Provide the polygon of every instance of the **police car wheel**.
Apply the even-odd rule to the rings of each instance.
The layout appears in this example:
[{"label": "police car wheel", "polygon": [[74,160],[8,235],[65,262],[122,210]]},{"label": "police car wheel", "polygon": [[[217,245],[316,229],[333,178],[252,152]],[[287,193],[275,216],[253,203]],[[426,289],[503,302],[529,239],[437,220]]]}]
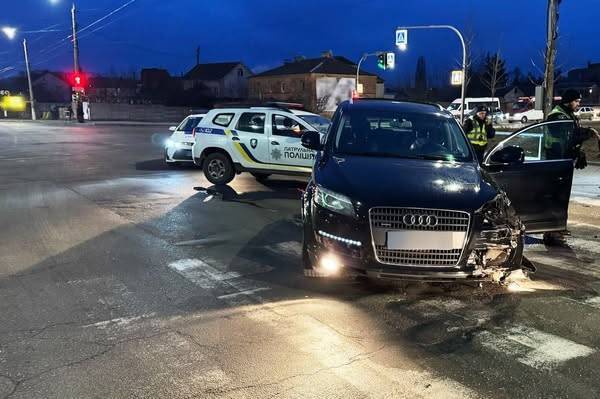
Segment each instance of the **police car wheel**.
[{"label": "police car wheel", "polygon": [[270,175],[271,174],[263,173],[251,173],[255,178],[258,181],[263,181],[267,179]]},{"label": "police car wheel", "polygon": [[203,171],[208,181],[216,185],[225,185],[233,180],[235,174],[232,162],[224,153],[214,153],[207,156],[203,164]]},{"label": "police car wheel", "polygon": [[528,118],[525,116],[524,115],[521,119],[522,124],[523,123],[527,123],[528,122]]}]

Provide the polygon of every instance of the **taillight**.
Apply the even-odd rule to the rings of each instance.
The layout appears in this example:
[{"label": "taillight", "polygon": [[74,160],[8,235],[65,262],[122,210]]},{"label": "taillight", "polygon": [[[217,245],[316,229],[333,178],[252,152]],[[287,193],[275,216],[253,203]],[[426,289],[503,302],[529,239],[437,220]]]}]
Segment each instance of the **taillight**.
[{"label": "taillight", "polygon": [[195,138],[196,132],[196,128],[193,128],[192,131],[192,137]]}]

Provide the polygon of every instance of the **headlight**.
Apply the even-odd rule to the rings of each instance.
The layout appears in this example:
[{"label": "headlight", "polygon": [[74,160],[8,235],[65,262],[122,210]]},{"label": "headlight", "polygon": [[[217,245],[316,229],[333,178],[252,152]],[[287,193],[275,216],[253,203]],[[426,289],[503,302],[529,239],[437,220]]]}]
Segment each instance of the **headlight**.
[{"label": "headlight", "polygon": [[349,198],[341,194],[339,194],[319,186],[317,186],[315,190],[314,199],[315,203],[324,208],[332,211],[338,213],[349,216],[355,216],[355,211],[352,202]]},{"label": "headlight", "polygon": [[511,206],[511,202],[504,192],[503,192],[496,195],[493,199],[489,201],[475,212],[483,217],[483,223],[487,225],[497,226],[498,225],[508,225],[515,228],[519,228],[521,225],[520,219]]},{"label": "headlight", "polygon": [[177,149],[182,148],[182,143],[177,142],[170,139],[166,139],[168,140],[165,140],[165,147]]}]

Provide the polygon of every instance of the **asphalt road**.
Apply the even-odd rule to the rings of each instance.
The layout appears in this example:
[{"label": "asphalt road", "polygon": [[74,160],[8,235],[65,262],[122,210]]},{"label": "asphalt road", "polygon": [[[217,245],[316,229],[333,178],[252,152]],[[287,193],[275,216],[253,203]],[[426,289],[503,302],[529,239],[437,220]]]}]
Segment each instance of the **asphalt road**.
[{"label": "asphalt road", "polygon": [[[420,284],[374,286],[347,280],[305,279],[300,272],[299,193],[305,183],[300,179],[274,177],[262,185],[246,174],[238,176],[226,191],[194,191],[194,186],[209,187],[201,172],[191,167],[169,168],[160,161],[164,127],[70,126],[0,122],[0,398],[172,397],[177,398],[348,398],[557,397],[588,398],[600,396],[600,218],[592,192],[586,201],[572,205],[571,247],[552,251],[530,236],[525,254],[539,267],[533,279],[506,287]],[[584,184],[595,184],[590,174]]]}]

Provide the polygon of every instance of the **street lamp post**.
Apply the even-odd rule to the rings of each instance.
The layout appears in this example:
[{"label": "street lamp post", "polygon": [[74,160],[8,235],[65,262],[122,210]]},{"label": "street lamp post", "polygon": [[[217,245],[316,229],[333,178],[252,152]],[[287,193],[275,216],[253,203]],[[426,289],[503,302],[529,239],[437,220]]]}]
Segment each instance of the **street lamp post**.
[{"label": "street lamp post", "polygon": [[376,51],[378,52],[368,53],[364,53],[357,65],[356,76],[356,88],[357,94],[361,93],[358,93],[359,89],[359,79],[360,69],[362,62],[366,60],[368,57],[373,56],[378,56],[384,53],[383,51]]},{"label": "street lamp post", "polygon": [[[28,51],[27,40],[23,38],[23,46],[25,61],[26,71],[28,82],[29,95],[31,107],[31,114],[32,120],[36,120],[36,114],[35,101],[32,83]],[[3,27],[1,30],[7,37],[10,41],[16,37],[17,29],[10,27]]]},{"label": "street lamp post", "polygon": [[421,26],[412,26],[398,27],[397,30],[404,29],[408,30],[411,29],[448,29],[452,31],[459,37],[462,47],[463,52],[462,67],[462,74],[461,101],[461,123],[465,122],[464,121],[465,98],[466,94],[466,82],[467,56],[466,45],[463,36],[459,30],[453,26],[449,25],[423,25]]},{"label": "street lamp post", "polygon": [[31,76],[29,58],[28,53],[27,40],[23,38],[23,46],[25,59],[26,69],[30,99],[31,108],[32,120],[36,120],[36,113],[34,93],[33,90]]}]

